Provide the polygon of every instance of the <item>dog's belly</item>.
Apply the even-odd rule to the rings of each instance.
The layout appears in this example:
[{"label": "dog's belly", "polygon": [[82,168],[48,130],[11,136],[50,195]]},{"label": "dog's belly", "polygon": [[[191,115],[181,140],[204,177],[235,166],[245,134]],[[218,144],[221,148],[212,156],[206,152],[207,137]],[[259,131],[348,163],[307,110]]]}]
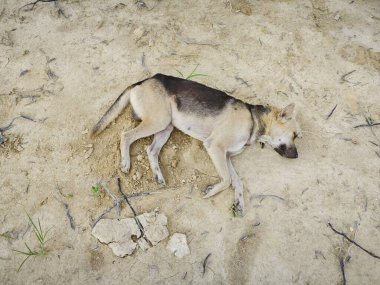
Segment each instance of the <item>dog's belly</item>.
[{"label": "dog's belly", "polygon": [[178,129],[196,139],[203,141],[208,137],[209,137],[214,127],[215,121],[215,117],[199,117],[196,115],[183,113],[173,109],[172,118],[172,124]]}]

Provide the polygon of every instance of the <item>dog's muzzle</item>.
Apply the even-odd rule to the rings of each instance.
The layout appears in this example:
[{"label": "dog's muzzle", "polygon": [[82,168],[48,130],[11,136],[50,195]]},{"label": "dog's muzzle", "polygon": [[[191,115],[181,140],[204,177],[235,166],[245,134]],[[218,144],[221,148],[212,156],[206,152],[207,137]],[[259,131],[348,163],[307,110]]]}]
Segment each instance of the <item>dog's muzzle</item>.
[{"label": "dog's muzzle", "polygon": [[284,144],[283,144],[276,148],[273,149],[282,156],[288,158],[298,158],[298,153],[296,147],[293,146],[289,147],[288,147]]}]

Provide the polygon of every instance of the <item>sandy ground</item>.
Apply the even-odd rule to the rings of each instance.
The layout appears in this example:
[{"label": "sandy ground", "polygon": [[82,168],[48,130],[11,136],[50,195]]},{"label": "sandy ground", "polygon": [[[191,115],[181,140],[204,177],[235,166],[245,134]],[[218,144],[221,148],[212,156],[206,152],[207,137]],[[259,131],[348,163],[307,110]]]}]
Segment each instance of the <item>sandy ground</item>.
[{"label": "sandy ground", "polygon": [[[380,261],[345,241],[327,226],[328,221],[369,250],[380,255],[380,128],[352,128],[365,122],[365,117],[380,122],[380,2],[350,0],[274,1],[60,1],[56,3],[37,3],[31,12],[21,7],[28,1],[1,0],[0,5],[0,127],[4,128],[17,116],[12,128],[2,133],[6,140],[0,147],[0,284],[342,284],[342,276],[339,260],[344,259],[348,284],[380,284]],[[114,124],[92,142],[86,133],[126,86],[157,72],[178,76],[177,69],[188,75],[198,64],[198,72],[208,75],[194,79],[250,103],[266,103],[282,107],[295,101],[304,136],[297,143],[300,158],[296,160],[284,159],[267,147],[252,146],[232,161],[245,185],[246,216],[234,218],[230,210],[234,192],[227,190],[208,200],[202,199],[201,190],[218,180],[214,167],[200,143],[176,130],[161,153],[161,165],[168,184],[159,194],[131,200],[138,213],[158,209],[168,217],[170,233],[180,232],[187,235],[191,254],[180,260],[166,249],[167,239],[146,252],[140,250],[125,258],[115,257],[107,246],[100,244],[91,234],[91,222],[113,202],[105,196],[94,197],[90,189],[102,177],[113,192],[117,194],[116,177],[121,176],[125,191],[129,193],[154,191],[158,189],[149,169],[145,150],[152,138],[142,139],[132,147],[132,172],[127,176],[120,172],[118,147],[120,131],[134,127],[129,107]],[[35,250],[37,244],[25,211],[46,229],[51,227],[47,256],[32,258],[17,272],[23,257],[12,250],[25,250],[24,241]],[[66,213],[65,202],[74,220],[72,230]],[[202,275],[202,262],[210,252],[206,272]],[[122,212],[122,217],[131,217],[131,213],[126,207]],[[329,120],[325,119],[336,104],[336,108]]]}]

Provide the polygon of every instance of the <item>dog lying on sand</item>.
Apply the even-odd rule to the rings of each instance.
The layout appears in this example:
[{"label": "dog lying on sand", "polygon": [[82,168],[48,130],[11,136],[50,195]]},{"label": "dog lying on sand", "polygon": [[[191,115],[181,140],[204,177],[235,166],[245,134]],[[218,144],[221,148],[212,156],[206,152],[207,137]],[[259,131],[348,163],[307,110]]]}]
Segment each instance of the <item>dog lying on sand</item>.
[{"label": "dog lying on sand", "polygon": [[244,208],[243,185],[231,162],[231,157],[242,152],[245,147],[255,142],[259,142],[270,146],[283,157],[290,158],[298,158],[298,153],[294,142],[299,134],[298,127],[294,114],[294,104],[289,105],[282,109],[274,107],[259,105],[252,105],[232,97],[223,92],[193,81],[161,74],[157,74],[151,77],[136,83],[126,88],[94,127],[90,136],[95,136],[105,129],[130,103],[133,109],[134,117],[141,121],[137,127],[122,133],[120,146],[121,154],[121,170],[128,174],[131,164],[129,151],[132,143],[141,138],[154,135],[153,143],[147,149],[150,165],[157,181],[162,187],[166,184],[160,168],[158,159],[160,151],[169,138],[174,127],[196,139],[202,141],[221,179],[219,183],[206,187],[204,199],[210,197],[228,188],[231,184],[235,191],[234,211],[239,215],[243,215]]}]

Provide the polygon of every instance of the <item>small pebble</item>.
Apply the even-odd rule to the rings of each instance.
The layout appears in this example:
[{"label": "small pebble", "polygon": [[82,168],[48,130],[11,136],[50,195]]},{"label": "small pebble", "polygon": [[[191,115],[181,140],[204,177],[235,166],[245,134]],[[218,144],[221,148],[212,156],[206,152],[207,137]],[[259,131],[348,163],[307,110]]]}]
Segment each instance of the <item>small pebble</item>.
[{"label": "small pebble", "polygon": [[171,237],[167,245],[167,249],[171,252],[178,258],[181,258],[191,253],[187,243],[187,239],[185,234],[178,233],[174,233]]},{"label": "small pebble", "polygon": [[133,34],[137,37],[135,38],[139,39],[143,36],[145,31],[142,27],[139,27],[133,31]]},{"label": "small pebble", "polygon": [[178,160],[172,160],[171,162],[171,166],[174,168],[176,168],[178,164]]}]

